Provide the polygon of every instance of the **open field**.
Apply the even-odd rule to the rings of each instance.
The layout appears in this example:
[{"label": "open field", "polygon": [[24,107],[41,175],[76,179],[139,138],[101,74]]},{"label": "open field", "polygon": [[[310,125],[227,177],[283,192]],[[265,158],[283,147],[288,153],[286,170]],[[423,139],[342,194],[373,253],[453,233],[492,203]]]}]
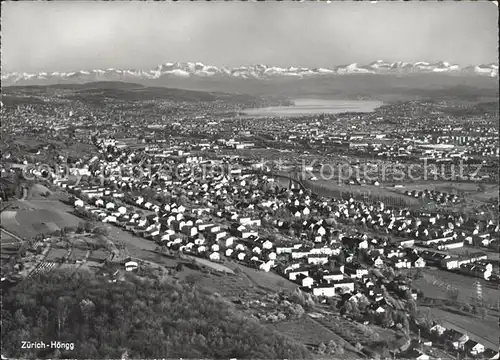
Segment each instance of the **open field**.
[{"label": "open field", "polygon": [[341,357],[345,359],[350,358],[360,359],[360,355],[353,351],[353,348],[344,339],[306,315],[300,319],[285,321],[269,325],[278,331],[306,345],[314,345],[316,346],[322,343],[326,344],[332,340],[339,345],[345,346],[345,352]]},{"label": "open field", "polygon": [[498,185],[487,185],[485,191],[475,193],[470,195],[471,199],[480,202],[487,202],[491,200],[492,199],[498,199],[499,195],[499,189]]},{"label": "open field", "polygon": [[3,227],[4,226],[11,224],[15,226],[20,226],[20,224],[18,223],[16,218],[18,211],[10,210],[4,210],[1,215]]},{"label": "open field", "polygon": [[[452,194],[456,193],[479,194],[478,189],[478,184],[470,182],[453,182],[449,181],[443,182],[430,181],[422,181],[406,184],[401,189],[401,191],[416,190],[422,191],[427,189],[430,190],[435,190],[443,192]],[[496,189],[498,189],[498,185],[488,184],[484,184],[486,192],[492,192]],[[496,195],[498,196],[498,191]]]},{"label": "open field", "polygon": [[97,263],[101,263],[102,262],[108,257],[110,253],[106,251],[102,250],[94,250],[93,252],[92,250],[88,258],[88,261],[93,261]]},{"label": "open field", "polygon": [[254,291],[254,284],[247,278],[243,275],[220,275],[210,274],[212,275],[203,274],[199,279],[198,284],[202,287],[213,292],[216,292],[223,296],[228,297],[239,297],[244,296],[246,292],[250,291]]},{"label": "open field", "polygon": [[66,263],[62,263],[64,264],[57,264],[59,265],[58,268],[64,270],[68,270],[73,271],[77,269],[78,265]]},{"label": "open field", "polygon": [[37,148],[42,146],[46,143],[42,140],[38,140],[30,136],[28,136],[16,135],[14,139],[8,139],[10,140],[15,144],[22,145],[20,146],[25,146],[28,148]]},{"label": "open field", "polygon": [[465,316],[437,308],[421,308],[424,309],[429,309],[430,313],[432,314],[433,318],[438,319],[441,324],[446,327],[453,328],[464,333],[468,334],[470,338],[483,344],[484,345],[493,349],[498,348],[498,341],[500,334],[500,330],[498,326],[498,317],[489,316],[485,319],[476,318],[471,316]]},{"label": "open field", "polygon": [[96,236],[79,236],[78,240],[79,239],[85,243],[86,245],[105,246],[106,246],[106,242],[102,239]]},{"label": "open field", "polygon": [[358,200],[367,200],[381,201],[385,203],[389,206],[403,206],[411,208],[415,208],[419,207],[421,203],[420,200],[397,192],[392,189],[386,188],[382,186],[368,185],[363,185],[339,184],[338,179],[328,180],[320,180],[314,181],[307,180],[302,182],[306,188],[310,189],[321,196],[328,197],[348,199],[351,196]]},{"label": "open field", "polygon": [[89,246],[83,237],[71,237],[68,239],[69,243],[73,246],[71,247],[84,250],[87,250]]},{"label": "open field", "polygon": [[213,269],[217,271],[224,272],[232,274],[234,274],[233,270],[221,264],[205,259],[192,256],[184,255],[185,258],[193,260],[202,266],[205,266]]},{"label": "open field", "polygon": [[239,268],[242,273],[246,275],[251,282],[255,285],[268,290],[275,291],[283,290],[292,291],[296,289],[298,285],[292,282],[273,272],[267,272],[256,269],[251,268],[235,262],[231,261],[226,261],[225,265],[233,270]]},{"label": "open field", "polygon": [[118,247],[122,246],[126,247],[131,256],[139,258],[143,258],[147,260],[156,261],[153,258],[157,260],[165,257],[155,253],[157,246],[153,241],[147,240],[141,237],[136,236],[113,225],[106,225],[108,232],[107,238],[114,242]]},{"label": "open field", "polygon": [[47,187],[41,184],[33,184],[28,191],[28,195],[27,199],[43,199],[45,198],[45,194],[49,194],[51,195],[52,193]]},{"label": "open field", "polygon": [[80,142],[76,141],[77,142],[72,142],[69,147],[66,146],[65,148],[67,152],[68,156],[79,158],[85,156],[90,156],[96,153],[96,148],[94,145]]},{"label": "open field", "polygon": [[[476,288],[475,283],[477,278],[467,276],[460,274],[439,269],[423,269],[423,278],[417,280],[413,280],[413,284],[419,289],[423,291],[425,296],[431,298],[439,298],[444,299],[448,297],[447,287],[455,288],[459,291],[458,301],[464,303],[471,303],[471,299],[476,298]],[[486,280],[479,280],[482,285],[482,295],[484,303],[491,306],[496,307],[498,300],[500,297],[500,291],[498,287],[488,287]]]},{"label": "open field", "polygon": [[14,210],[7,210],[1,213],[2,226],[7,230],[21,237],[27,238],[42,233],[49,233],[68,226],[76,226],[82,221],[78,218],[68,213],[67,208],[63,203],[55,200],[33,200],[31,201],[17,201],[15,205],[18,209]]},{"label": "open field", "polygon": [[262,159],[267,160],[271,160],[278,159],[283,153],[276,149],[268,148],[270,149],[260,148],[254,148],[250,149],[229,149],[231,150],[221,149],[218,154],[227,156],[236,155],[243,157]]},{"label": "open field", "polygon": [[102,262],[100,261],[94,261],[93,259],[89,258],[85,264],[82,264],[82,268],[89,269],[87,270],[94,271],[99,271],[101,268],[102,270]]},{"label": "open field", "polygon": [[66,256],[68,254],[68,250],[60,248],[51,248],[47,255],[46,260],[46,261],[51,262],[55,262],[59,259]]},{"label": "open field", "polygon": [[[415,190],[421,191],[426,190],[434,190],[441,191],[447,193],[453,194],[461,192],[470,193],[477,193],[477,184],[464,182],[459,182],[445,181],[441,182],[432,180],[424,181],[423,180],[403,185],[404,187],[399,189],[402,191]],[[491,187],[490,184],[486,186]]]},{"label": "open field", "polygon": [[82,260],[86,258],[87,251],[85,251],[81,249],[74,248],[71,253],[70,258],[70,260],[76,261],[78,260]]}]

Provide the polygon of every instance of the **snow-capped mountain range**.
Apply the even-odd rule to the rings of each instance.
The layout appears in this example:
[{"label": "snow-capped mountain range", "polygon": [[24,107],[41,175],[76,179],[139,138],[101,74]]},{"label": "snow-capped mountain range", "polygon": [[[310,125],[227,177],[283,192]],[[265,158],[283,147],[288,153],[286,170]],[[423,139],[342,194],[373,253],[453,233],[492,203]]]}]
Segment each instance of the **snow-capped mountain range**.
[{"label": "snow-capped mountain range", "polygon": [[194,63],[188,62],[166,63],[149,70],[114,69],[114,68],[105,69],[83,70],[71,72],[10,73],[2,74],[1,78],[3,86],[15,85],[46,84],[66,82],[75,83],[98,81],[129,81],[152,80],[167,77],[187,78],[191,77],[207,77],[249,79],[296,78],[331,75],[370,74],[394,74],[401,75],[405,74],[442,73],[453,75],[479,75],[493,77],[498,77],[498,64],[476,65],[464,67],[442,61],[434,63],[424,62],[387,62],[379,60],[366,65],[361,65],[356,63],[328,68],[314,68],[292,67],[285,68],[265,65],[244,66],[231,68],[211,66],[198,62]]}]

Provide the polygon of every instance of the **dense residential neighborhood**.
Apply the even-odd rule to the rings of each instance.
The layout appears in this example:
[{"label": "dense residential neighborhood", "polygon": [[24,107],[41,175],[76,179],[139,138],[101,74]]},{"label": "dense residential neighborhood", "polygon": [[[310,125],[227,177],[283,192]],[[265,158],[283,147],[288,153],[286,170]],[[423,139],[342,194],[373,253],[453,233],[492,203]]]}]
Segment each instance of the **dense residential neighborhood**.
[{"label": "dense residential neighborhood", "polygon": [[248,359],[339,360],[343,359],[500,360],[500,333],[499,104],[497,36],[496,2],[415,2],[403,5],[328,1],[263,3],[141,2],[2,2],[2,95],[0,101],[0,211],[1,359]]},{"label": "dense residential neighborhood", "polygon": [[[105,222],[113,224],[156,243],[165,251],[176,251],[222,263],[227,259],[267,272],[274,271],[319,298],[341,297],[342,301],[348,302],[361,296],[368,302],[365,319],[382,323],[384,312],[402,305],[399,301],[387,302],[387,290],[396,293],[403,299],[418,300],[419,291],[409,289],[405,279],[390,283],[383,277],[374,276],[370,269],[421,269],[427,266],[434,266],[489,280],[493,271],[493,265],[485,252],[475,251],[459,256],[446,255],[446,249],[471,245],[475,239],[488,239],[498,243],[498,224],[435,214],[415,213],[386,208],[383,203],[368,206],[352,199],[340,202],[317,197],[290,180],[288,188],[280,188],[275,178],[255,173],[252,166],[245,167],[239,164],[238,170],[219,175],[200,177],[185,177],[184,174],[194,174],[201,163],[210,167],[235,161],[229,158],[217,162],[191,156],[187,151],[160,152],[180,168],[179,173],[148,174],[142,179],[132,177],[107,179],[103,185],[92,185],[92,176],[75,186],[54,177],[53,182],[74,194],[73,204],[77,211]],[[114,152],[94,173],[110,172],[121,163],[120,171],[127,171],[127,167],[133,166],[131,154]],[[376,229],[380,234],[393,232],[402,239],[388,242],[386,235],[373,236],[361,232],[351,233],[339,229],[339,225],[353,220],[365,228]],[[471,340],[455,347],[475,355],[485,352],[485,346]],[[142,189],[157,189],[147,195],[131,195]],[[151,160],[143,173],[162,164]],[[157,151],[149,154],[153,159],[157,158]]]}]

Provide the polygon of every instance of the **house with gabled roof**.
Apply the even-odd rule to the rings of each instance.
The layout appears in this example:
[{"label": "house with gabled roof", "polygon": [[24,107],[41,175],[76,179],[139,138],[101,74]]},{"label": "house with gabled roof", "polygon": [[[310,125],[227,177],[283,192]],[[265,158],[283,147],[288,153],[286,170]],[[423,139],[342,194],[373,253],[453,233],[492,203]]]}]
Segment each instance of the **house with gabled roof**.
[{"label": "house with gabled roof", "polygon": [[362,238],[352,237],[343,236],[341,240],[342,244],[348,248],[353,249],[367,249],[368,247],[368,242],[367,240]]},{"label": "house with gabled roof", "polygon": [[405,257],[401,258],[393,258],[392,257],[391,262],[394,268],[400,269],[405,268],[411,268],[411,262]]},{"label": "house with gabled roof", "polygon": [[376,256],[369,259],[369,263],[375,267],[382,267],[384,264],[385,263],[383,258],[380,256]]},{"label": "house with gabled roof", "polygon": [[372,303],[371,305],[370,303],[369,309],[375,312],[381,314],[379,313],[384,313],[386,312],[386,308],[384,306],[377,303]]},{"label": "house with gabled roof", "polygon": [[407,355],[408,357],[409,358],[417,360],[430,360],[431,358],[430,356],[421,350],[417,348],[414,348],[409,351]]},{"label": "house with gabled roof", "polygon": [[259,265],[259,269],[265,271],[265,272],[269,272],[274,265],[274,261],[273,260],[269,260],[267,261],[261,261],[263,262]]},{"label": "house with gabled roof", "polygon": [[444,334],[447,329],[439,324],[434,324],[430,329],[430,331],[435,333],[439,335],[440,336]]},{"label": "house with gabled roof", "polygon": [[344,280],[344,275],[343,273],[340,269],[338,270],[327,273],[322,274],[322,278],[325,282],[329,283],[339,281]]},{"label": "house with gabled roof", "polygon": [[353,293],[355,285],[353,281],[348,279],[337,281],[332,281],[329,283],[320,283],[313,286],[313,295],[318,296],[323,296],[330,297],[337,296],[338,292],[341,291],[345,293]]},{"label": "house with gabled roof", "polygon": [[361,278],[368,275],[368,269],[365,268],[358,264],[354,264],[350,263],[345,265],[344,272],[345,275],[350,277],[353,278]]},{"label": "house with gabled roof", "polygon": [[[286,273],[290,281],[295,281],[297,277],[298,276],[300,275],[309,276],[309,270],[306,268],[299,268],[289,270],[285,269],[285,273]],[[300,266],[298,263],[297,266]]]},{"label": "house with gabled roof", "polygon": [[309,253],[307,256],[307,260],[308,264],[322,265],[328,263],[329,259],[328,255],[317,254],[313,254]]},{"label": "house with gabled roof", "polygon": [[180,246],[179,250],[185,252],[192,252],[192,251],[195,246],[195,244],[191,242],[188,243]]},{"label": "house with gabled roof", "polygon": [[[277,246],[276,248],[276,252],[278,255],[286,253],[291,254],[294,249],[296,249],[296,247],[291,245],[289,246]],[[300,245],[299,247],[303,245],[301,244],[297,244]]]},{"label": "house with gabled roof", "polygon": [[465,351],[469,353],[474,356],[477,356],[485,351],[485,349],[484,345],[483,345],[478,342],[471,339],[469,339],[463,346],[464,351]]},{"label": "house with gabled roof", "polygon": [[448,329],[445,333],[445,336],[451,340],[452,344],[455,349],[463,349],[464,344],[469,340],[469,336],[467,335],[452,329]]},{"label": "house with gabled roof", "polygon": [[419,253],[420,256],[428,263],[439,266],[442,266],[444,262],[445,262],[452,257],[450,255],[432,251],[424,250]]},{"label": "house with gabled roof", "polygon": [[327,284],[323,284],[313,287],[313,295],[316,296],[333,297],[337,295],[337,289],[338,288],[333,285]]},{"label": "house with gabled roof", "polygon": [[266,239],[257,239],[256,242],[262,249],[266,249],[269,250],[273,248],[273,244],[270,240]]},{"label": "house with gabled roof", "polygon": [[277,259],[277,254],[273,251],[271,251],[267,250],[264,254],[268,260],[271,260],[276,261]]},{"label": "house with gabled roof", "polygon": [[303,274],[300,274],[296,276],[295,281],[296,282],[301,286],[310,288],[314,284],[314,280],[313,278]]},{"label": "house with gabled roof", "polygon": [[254,246],[252,249],[252,253],[257,254],[259,254],[260,255],[262,251],[262,249],[258,246]]},{"label": "house with gabled roof", "polygon": [[220,260],[220,253],[216,251],[214,251],[209,255],[209,259],[213,261],[217,261]]},{"label": "house with gabled roof", "polygon": [[218,239],[219,244],[223,247],[226,248],[232,247],[237,239],[235,237],[229,236],[227,237],[223,237],[220,239]]},{"label": "house with gabled roof", "polygon": [[310,250],[310,254],[313,255],[322,255],[331,256],[335,254],[336,253],[336,249],[333,249],[332,247],[321,244],[315,244],[315,246],[311,249]]},{"label": "house with gabled roof", "polygon": [[206,223],[204,224],[200,224],[197,226],[200,232],[202,232],[215,226],[215,224],[210,223]]},{"label": "house with gabled roof", "polygon": [[246,246],[242,243],[241,242],[235,245],[235,250],[241,251],[245,251],[247,250]]},{"label": "house with gabled roof", "polygon": [[251,231],[247,230],[241,233],[241,238],[246,239],[253,237],[257,238],[258,236],[258,232],[256,231]]}]

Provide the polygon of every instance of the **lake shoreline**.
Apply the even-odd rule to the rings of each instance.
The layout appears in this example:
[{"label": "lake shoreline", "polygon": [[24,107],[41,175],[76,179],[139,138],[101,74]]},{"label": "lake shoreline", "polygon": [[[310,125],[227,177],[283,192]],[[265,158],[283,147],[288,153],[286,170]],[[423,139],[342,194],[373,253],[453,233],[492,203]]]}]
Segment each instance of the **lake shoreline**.
[{"label": "lake shoreline", "polygon": [[373,111],[384,104],[383,102],[374,100],[340,100],[318,99],[293,99],[294,105],[290,106],[282,106],[250,109],[246,109],[240,112],[246,117],[292,117],[311,116],[325,114],[356,113],[369,113]]}]

